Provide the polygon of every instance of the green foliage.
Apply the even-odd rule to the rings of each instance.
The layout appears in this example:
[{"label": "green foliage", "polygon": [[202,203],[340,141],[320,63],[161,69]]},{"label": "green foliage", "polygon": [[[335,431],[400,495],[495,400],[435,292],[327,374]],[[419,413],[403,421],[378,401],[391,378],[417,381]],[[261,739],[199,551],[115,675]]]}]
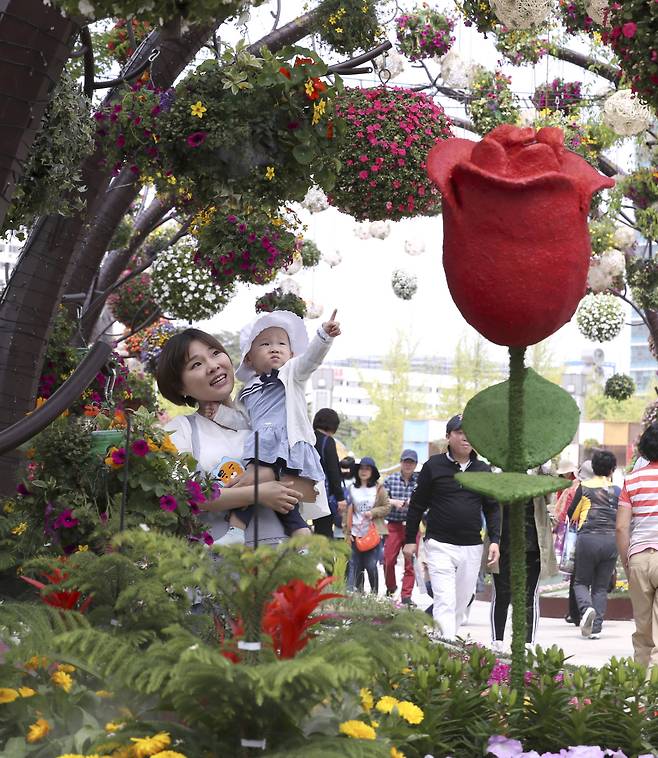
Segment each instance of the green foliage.
[{"label": "green foliage", "polygon": [[456,2],[456,6],[464,17],[466,26],[476,26],[477,31],[485,35],[493,31],[499,26],[499,22],[489,3],[482,0],[461,0],[460,2]]},{"label": "green foliage", "polygon": [[569,482],[561,478],[509,472],[505,473],[470,472],[462,472],[455,475],[456,478],[464,488],[504,503],[523,503],[534,497],[548,494],[562,490],[570,486]]},{"label": "green foliage", "polygon": [[470,94],[472,99],[466,104],[466,111],[470,116],[477,132],[482,135],[499,125],[507,123],[516,124],[519,118],[520,113],[516,98],[510,87],[511,79],[499,71],[491,72],[482,68],[473,78]]},{"label": "green foliage", "polygon": [[385,3],[381,0],[325,0],[317,5],[321,12],[318,28],[318,33],[321,40],[339,54],[351,56],[358,50],[369,50],[376,46],[382,37],[383,31],[380,26],[377,14],[378,8]]},{"label": "green foliage", "polygon": [[160,19],[165,20],[181,17],[189,22],[206,21],[215,21],[220,22],[247,9],[250,5],[257,6],[264,0],[152,0],[148,4],[141,0],[94,0],[90,2],[75,0],[54,0],[54,4],[61,8],[63,12],[72,17],[86,16],[89,20],[97,20],[115,17],[129,18],[133,17],[146,20]]},{"label": "green foliage", "polygon": [[372,382],[364,385],[371,403],[378,408],[375,418],[365,425],[354,441],[354,448],[359,454],[372,456],[380,468],[385,468],[396,463],[399,459],[403,438],[403,427],[405,419],[422,418],[426,411],[422,402],[417,400],[409,380],[409,374],[413,349],[409,347],[408,337],[398,332],[383,361],[383,369],[390,373],[390,382]]},{"label": "green foliage", "polygon": [[300,252],[302,259],[303,267],[308,268],[312,268],[319,264],[321,257],[321,251],[315,242],[309,239],[305,239],[302,244]]},{"label": "green foliage", "polygon": [[274,290],[259,297],[255,303],[255,309],[257,313],[266,312],[271,312],[277,310],[284,310],[292,312],[302,318],[306,316],[306,304],[303,299],[294,293],[290,292],[283,292],[280,288],[275,288]]},{"label": "green foliage", "polygon": [[638,256],[629,256],[626,265],[626,278],[633,295],[633,300],[638,307],[646,309],[653,309],[658,308],[658,266],[654,258],[642,258]]},{"label": "green foliage", "polygon": [[592,248],[593,255],[602,255],[605,251],[614,247],[615,231],[615,224],[613,219],[607,216],[598,219],[592,220],[589,224],[590,239]]},{"label": "green foliage", "polygon": [[619,401],[623,401],[629,399],[635,393],[635,383],[630,376],[623,374],[615,374],[606,381],[604,391],[604,395],[609,398]]},{"label": "green foliage", "polygon": [[520,66],[537,63],[552,49],[549,40],[538,36],[545,33],[546,29],[535,29],[531,30],[521,29],[507,29],[503,27],[496,30],[496,48],[513,66]]},{"label": "green foliage", "polygon": [[602,390],[586,394],[584,416],[588,420],[624,421],[635,422],[640,418],[646,405],[650,398],[648,395],[635,395],[625,400],[618,400],[606,397]]},{"label": "green foliage", "polygon": [[0,229],[0,235],[11,229],[15,230],[22,226],[31,227],[38,216],[54,213],[66,216],[72,215],[83,207],[84,180],[80,171],[80,164],[93,150],[93,123],[89,118],[89,101],[83,96],[79,84],[65,69],[55,89],[53,97],[45,112],[42,125],[35,139],[22,176],[15,189],[9,209]]}]

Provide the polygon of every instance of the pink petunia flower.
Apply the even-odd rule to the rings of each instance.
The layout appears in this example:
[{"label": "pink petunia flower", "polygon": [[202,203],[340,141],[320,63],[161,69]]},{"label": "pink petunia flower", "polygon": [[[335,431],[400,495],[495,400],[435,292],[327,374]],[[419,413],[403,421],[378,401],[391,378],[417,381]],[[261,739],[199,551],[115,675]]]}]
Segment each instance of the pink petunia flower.
[{"label": "pink petunia flower", "polygon": [[147,442],[143,439],[138,439],[133,442],[131,447],[132,451],[136,456],[141,457],[145,457],[149,452],[149,447]]},{"label": "pink petunia flower", "polygon": [[637,31],[637,24],[632,21],[625,23],[622,27],[622,33],[624,37],[629,38],[633,38]]},{"label": "pink petunia flower", "polygon": [[112,463],[116,466],[120,466],[125,465],[126,461],[126,449],[122,447],[112,451],[111,455]]},{"label": "pink petunia flower", "polygon": [[207,137],[207,133],[202,131],[194,132],[187,137],[187,143],[190,147],[194,148],[198,147],[204,143]]},{"label": "pink petunia flower", "polygon": [[176,499],[171,495],[165,495],[160,498],[160,509],[171,512],[175,511],[178,506]]}]

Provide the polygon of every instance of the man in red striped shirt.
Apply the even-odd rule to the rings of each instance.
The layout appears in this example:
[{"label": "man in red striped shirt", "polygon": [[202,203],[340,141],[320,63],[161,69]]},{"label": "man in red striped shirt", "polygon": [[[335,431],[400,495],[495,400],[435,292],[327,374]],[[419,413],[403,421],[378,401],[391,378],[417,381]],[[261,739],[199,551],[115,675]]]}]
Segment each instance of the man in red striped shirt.
[{"label": "man in red striped shirt", "polygon": [[658,423],[654,423],[644,431],[638,444],[639,454],[648,460],[648,465],[637,469],[626,476],[618,507],[616,526],[617,545],[629,583],[629,591],[633,608],[636,630],[633,635],[634,657],[636,662],[648,667],[658,666]]}]

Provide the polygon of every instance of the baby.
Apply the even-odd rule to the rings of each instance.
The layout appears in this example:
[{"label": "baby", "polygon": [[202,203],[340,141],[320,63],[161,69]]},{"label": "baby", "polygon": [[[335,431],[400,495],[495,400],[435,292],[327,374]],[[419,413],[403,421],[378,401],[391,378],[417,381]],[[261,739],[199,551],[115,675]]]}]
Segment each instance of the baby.
[{"label": "baby", "polygon": [[[247,410],[253,432],[258,432],[258,451],[255,450],[255,433],[248,436],[242,457],[249,465],[244,476],[236,486],[254,484],[253,462],[258,459],[260,481],[269,481],[292,475],[302,478],[302,491],[309,493],[304,500],[314,501],[320,491],[316,485],[324,479],[320,458],[315,448],[315,435],[308,417],[305,389],[306,382],[316,368],[320,366],[330,347],[333,339],[341,333],[335,309],[329,320],[323,324],[310,344],[302,318],[288,311],[275,311],[261,316],[241,330],[240,340],[243,358],[235,375],[246,383],[239,397]],[[252,507],[230,512],[228,532],[214,544],[224,545],[245,542],[245,531],[254,512]],[[311,534],[297,506],[286,514],[277,514],[288,536]]]}]

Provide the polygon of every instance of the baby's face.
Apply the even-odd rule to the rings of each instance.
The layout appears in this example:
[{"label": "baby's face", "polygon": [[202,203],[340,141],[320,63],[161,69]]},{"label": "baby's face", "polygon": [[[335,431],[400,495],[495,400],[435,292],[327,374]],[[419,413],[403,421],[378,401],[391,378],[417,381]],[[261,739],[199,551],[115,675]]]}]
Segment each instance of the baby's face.
[{"label": "baby's face", "polygon": [[279,327],[269,327],[259,334],[254,340],[247,356],[247,360],[257,374],[270,373],[273,368],[279,369],[293,356],[287,331]]}]

